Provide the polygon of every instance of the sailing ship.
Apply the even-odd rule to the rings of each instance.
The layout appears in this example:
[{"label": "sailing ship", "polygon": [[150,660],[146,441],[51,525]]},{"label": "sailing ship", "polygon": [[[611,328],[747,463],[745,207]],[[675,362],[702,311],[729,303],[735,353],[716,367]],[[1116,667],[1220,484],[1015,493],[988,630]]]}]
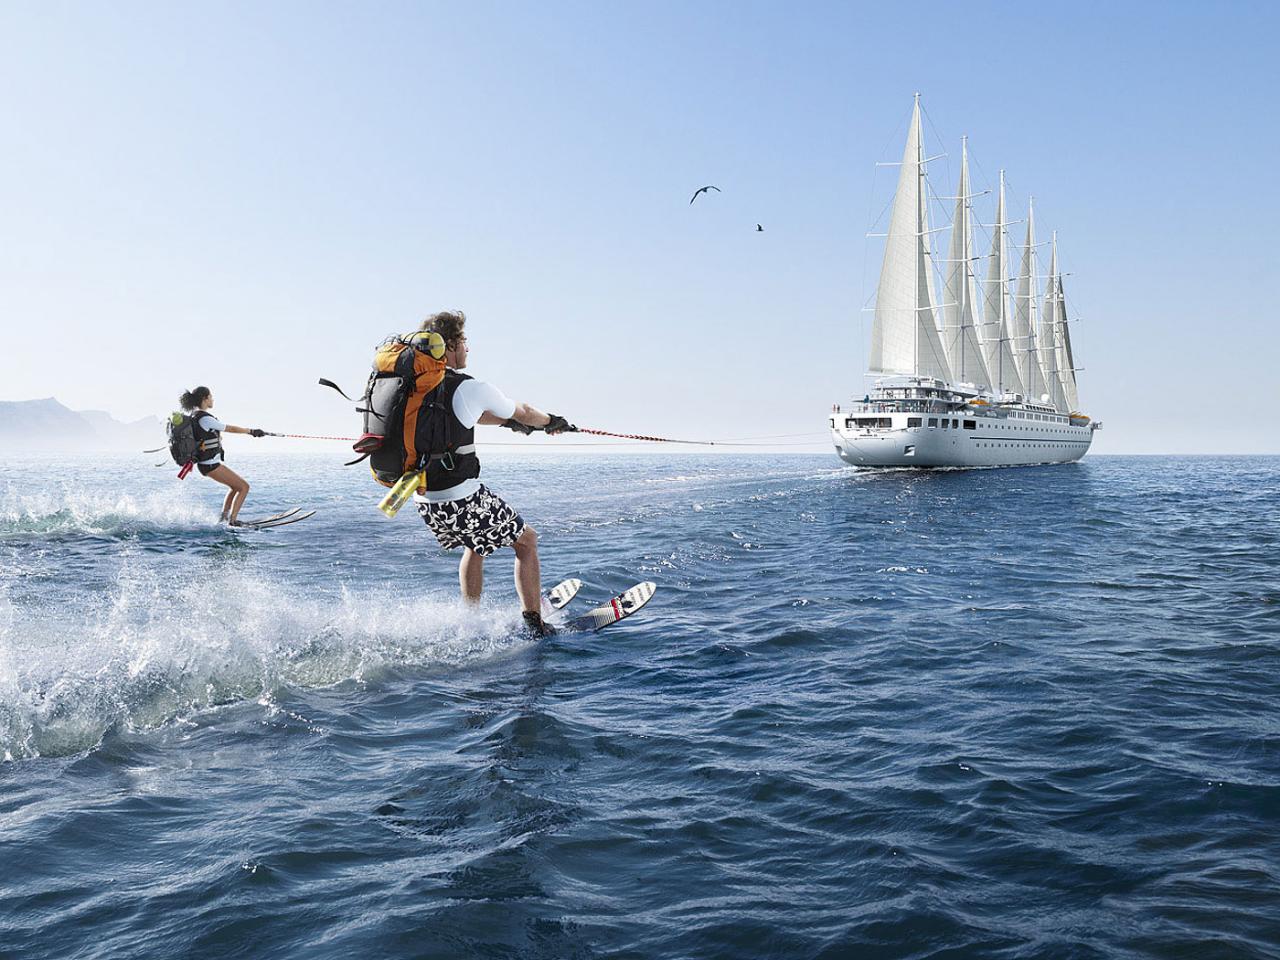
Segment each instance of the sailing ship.
[{"label": "sailing ship", "polygon": [[[1089,450],[1094,432],[1103,425],[1081,413],[1056,234],[1052,236],[1049,269],[1040,292],[1033,201],[1029,202],[1025,235],[1017,277],[1009,277],[1004,171],[1000,173],[991,245],[984,278],[979,280],[973,248],[973,213],[966,141],[962,141],[960,172],[947,258],[940,262],[933,254],[920,102],[917,94],[892,207],[874,309],[868,375],[880,377],[861,402],[834,407],[829,422],[837,454],[848,463],[863,467],[962,467],[1046,464],[1077,461]],[[941,267],[942,299],[935,296],[935,267]]]}]

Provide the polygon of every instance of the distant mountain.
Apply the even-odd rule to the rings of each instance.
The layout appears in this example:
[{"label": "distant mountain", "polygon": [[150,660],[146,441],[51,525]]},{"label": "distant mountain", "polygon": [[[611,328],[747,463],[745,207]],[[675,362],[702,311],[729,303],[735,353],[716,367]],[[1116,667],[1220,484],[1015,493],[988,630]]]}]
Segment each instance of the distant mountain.
[{"label": "distant mountain", "polygon": [[0,442],[5,450],[17,452],[30,449],[39,450],[137,450],[159,446],[165,442],[164,424],[159,418],[150,417],[127,423],[118,421],[103,411],[72,411],[54,398],[24,401],[0,401]]}]

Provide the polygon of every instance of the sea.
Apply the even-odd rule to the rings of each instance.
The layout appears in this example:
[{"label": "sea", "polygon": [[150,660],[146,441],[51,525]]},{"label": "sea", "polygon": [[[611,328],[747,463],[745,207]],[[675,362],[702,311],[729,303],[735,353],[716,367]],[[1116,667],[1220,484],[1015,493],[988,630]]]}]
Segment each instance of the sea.
[{"label": "sea", "polygon": [[0,958],[111,958],[1246,958],[1280,956],[1280,457],[1088,457],[1078,464],[993,470],[859,472],[829,454],[695,455],[604,451],[595,455],[485,454],[484,480],[538,530],[545,585],[573,576],[585,584],[570,614],[647,579],[658,593],[637,615],[599,632],[532,640],[521,632],[509,550],[490,558],[480,607],[459,602],[456,555],[441,551],[411,507],[389,520],[375,508],[383,490],[337,452],[236,454],[230,463],[252,482],[246,517],[304,506],[314,518],[272,531],[231,530],[217,522],[221,487],[152,456],[12,457],[0,461]]}]

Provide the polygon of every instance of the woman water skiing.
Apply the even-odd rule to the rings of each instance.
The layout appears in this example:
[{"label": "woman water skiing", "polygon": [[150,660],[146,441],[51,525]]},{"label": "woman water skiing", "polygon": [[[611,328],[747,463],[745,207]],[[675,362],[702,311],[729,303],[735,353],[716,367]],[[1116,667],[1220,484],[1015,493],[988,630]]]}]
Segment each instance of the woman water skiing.
[{"label": "woman water skiing", "polygon": [[220,519],[232,526],[239,526],[238,515],[250,489],[249,483],[220,461],[225,457],[221,442],[221,432],[247,434],[256,438],[264,436],[266,431],[258,428],[248,428],[225,423],[212,414],[213,398],[210,388],[198,386],[192,390],[181,393],[180,402],[183,409],[192,413],[192,425],[198,447],[195,464],[200,473],[230,488],[224,500]]}]

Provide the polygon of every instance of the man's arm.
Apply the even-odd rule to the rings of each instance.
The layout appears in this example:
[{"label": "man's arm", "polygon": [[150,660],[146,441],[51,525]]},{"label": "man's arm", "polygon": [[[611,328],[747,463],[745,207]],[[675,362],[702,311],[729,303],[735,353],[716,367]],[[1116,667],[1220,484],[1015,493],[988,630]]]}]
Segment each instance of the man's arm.
[{"label": "man's arm", "polygon": [[505,424],[506,420],[488,411],[485,411],[481,413],[478,423],[482,425],[496,425],[500,426]]},{"label": "man's arm", "polygon": [[516,408],[513,418],[519,422],[535,428],[544,428],[552,421],[550,416],[526,403],[517,401]]},{"label": "man's arm", "polygon": [[[511,418],[518,422],[534,428],[543,428],[551,422],[551,417],[528,404],[517,401],[515,405],[515,410]],[[495,425],[504,425],[507,421],[486,410],[482,413],[478,422],[482,424]]]},{"label": "man's arm", "polygon": [[[535,428],[543,428],[552,423],[553,417],[526,403],[517,401],[512,419],[527,426]],[[504,425],[507,421],[488,411],[486,411],[480,415],[479,424]],[[553,435],[563,430],[551,430],[548,433]]]}]

